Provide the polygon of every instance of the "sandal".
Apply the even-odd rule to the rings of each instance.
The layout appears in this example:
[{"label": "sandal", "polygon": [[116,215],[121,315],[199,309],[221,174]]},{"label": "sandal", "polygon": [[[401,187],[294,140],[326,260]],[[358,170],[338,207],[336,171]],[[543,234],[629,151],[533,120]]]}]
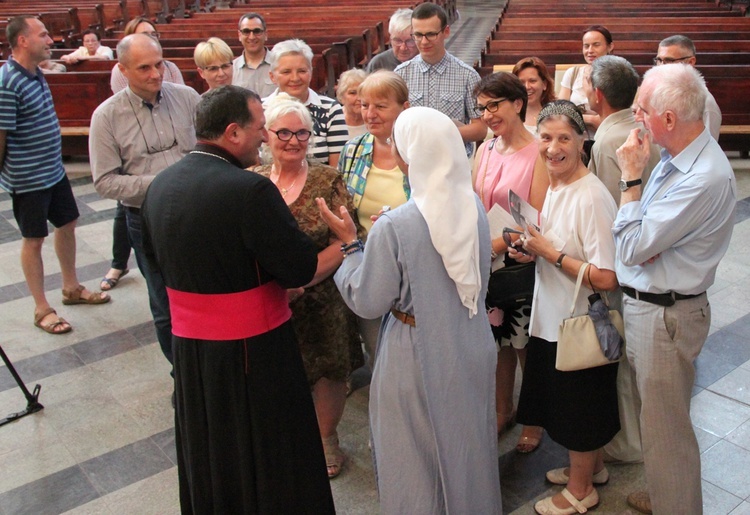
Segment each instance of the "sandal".
[{"label": "sandal", "polygon": [[347,457],[340,448],[339,445],[338,434],[322,439],[328,475],[329,479],[332,479],[338,476],[341,472]]},{"label": "sandal", "polygon": [[585,513],[590,509],[595,508],[599,503],[598,491],[594,488],[585,498],[579,500],[565,488],[561,492],[562,497],[571,505],[564,508],[560,508],[555,505],[553,501],[553,497],[548,497],[538,502],[534,506],[535,512],[541,515],[571,515],[579,513],[581,514]]},{"label": "sandal", "polygon": [[[46,332],[53,335],[60,334],[64,334],[72,331],[72,326],[63,318],[59,317],[54,321],[50,323],[44,324],[42,322],[44,318],[51,314],[57,315],[55,310],[49,306],[47,309],[39,313],[34,313],[34,325]],[[57,329],[61,327],[61,329]]]},{"label": "sandal", "polygon": [[[537,426],[525,426],[520,437],[516,447],[516,451],[523,454],[527,454],[533,452],[539,447],[543,433],[543,429]],[[529,436],[523,434],[526,430],[534,427],[537,436]]]},{"label": "sandal", "polygon": [[[129,269],[120,270],[119,277],[111,278],[105,275],[101,281],[100,288],[103,291],[108,291],[116,287],[119,282],[123,277],[129,273]],[[112,270],[117,270],[116,268]]]},{"label": "sandal", "polygon": [[63,295],[62,303],[65,305],[88,304],[92,305],[99,304],[103,304],[108,302],[112,299],[106,293],[100,292],[91,292],[87,298],[82,298],[81,293],[85,290],[84,286],[79,284],[78,287],[73,290],[62,290],[62,297]]}]

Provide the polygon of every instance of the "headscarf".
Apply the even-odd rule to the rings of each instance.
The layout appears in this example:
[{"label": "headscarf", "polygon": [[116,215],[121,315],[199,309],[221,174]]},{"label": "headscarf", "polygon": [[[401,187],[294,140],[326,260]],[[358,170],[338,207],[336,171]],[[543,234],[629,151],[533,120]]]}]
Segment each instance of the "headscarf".
[{"label": "headscarf", "polygon": [[471,171],[461,136],[454,122],[440,111],[424,107],[414,107],[401,112],[394,125],[394,137],[396,146],[401,157],[409,166],[408,177],[412,192],[411,197],[427,223],[432,243],[441,257],[447,273],[455,283],[460,300],[469,311],[470,318],[476,314],[481,286],[479,262],[478,210],[471,182]]},{"label": "headscarf", "polygon": [[547,118],[553,116],[566,116],[575,123],[579,130],[579,134],[586,134],[586,127],[581,110],[574,104],[567,100],[559,99],[545,105],[539,114],[537,120],[537,127]]}]

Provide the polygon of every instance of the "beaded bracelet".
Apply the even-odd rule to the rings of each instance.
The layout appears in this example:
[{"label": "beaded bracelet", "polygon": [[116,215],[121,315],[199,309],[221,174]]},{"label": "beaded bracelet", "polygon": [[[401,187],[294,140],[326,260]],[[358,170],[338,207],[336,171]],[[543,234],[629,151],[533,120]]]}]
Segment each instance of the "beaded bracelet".
[{"label": "beaded bracelet", "polygon": [[345,257],[356,252],[364,251],[364,244],[361,239],[357,239],[347,244],[341,244],[341,250]]}]

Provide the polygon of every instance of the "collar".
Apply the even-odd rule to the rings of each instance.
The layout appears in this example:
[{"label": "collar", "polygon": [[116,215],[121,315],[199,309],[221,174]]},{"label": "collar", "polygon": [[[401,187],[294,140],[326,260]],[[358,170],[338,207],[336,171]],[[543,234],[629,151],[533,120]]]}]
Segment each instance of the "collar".
[{"label": "collar", "polygon": [[322,106],[322,103],[319,95],[313,89],[309,88],[309,92],[308,99],[305,103],[306,107],[307,106],[311,105]]},{"label": "collar", "polygon": [[152,105],[132,91],[128,84],[128,86],[125,89],[127,95],[133,105],[137,105],[151,109],[155,106],[160,105],[163,98],[162,91],[161,89],[157,94],[156,102]]},{"label": "collar", "polygon": [[240,168],[244,168],[236,157],[223,147],[215,143],[203,140],[199,140],[196,145],[194,150],[215,155],[225,159],[230,163]]},{"label": "collar", "polygon": [[24,75],[29,79],[35,79],[39,80],[44,77],[41,70],[37,65],[36,73],[32,73],[22,65],[16,60],[15,60],[12,55],[8,59],[8,65],[12,67]]},{"label": "collar", "polygon": [[[260,63],[259,64],[255,69],[259,68],[263,63],[265,63],[270,65],[270,61],[268,59],[269,51],[267,47],[264,47],[265,52],[263,57]],[[241,67],[245,67],[250,68],[247,64],[246,59],[244,53],[244,49],[242,53],[240,56],[242,65]]]},{"label": "collar", "polygon": [[626,108],[610,115],[602,121],[595,134],[594,139],[599,139],[612,127],[620,123],[625,123],[634,124],[635,120],[634,116],[630,108]]},{"label": "collar", "polygon": [[426,62],[422,59],[421,55],[416,56],[413,60],[418,67],[421,72],[425,73],[433,69],[438,73],[441,74],[446,70],[451,59],[450,55],[447,51],[441,60],[434,64],[430,64]]},{"label": "collar", "polygon": [[[312,89],[308,87],[308,98],[304,105],[307,106],[311,105],[322,106],[322,101],[321,103],[320,96]],[[261,100],[265,108],[267,103],[274,99],[280,92],[278,86],[274,91],[266,97]]]},{"label": "collar", "polygon": [[[689,173],[700,154],[712,138],[708,129],[704,127],[704,131],[697,137],[684,149],[676,156],[670,159],[669,163],[674,168],[685,174]],[[663,161],[666,155],[669,158],[667,151],[663,149],[661,155]]]}]

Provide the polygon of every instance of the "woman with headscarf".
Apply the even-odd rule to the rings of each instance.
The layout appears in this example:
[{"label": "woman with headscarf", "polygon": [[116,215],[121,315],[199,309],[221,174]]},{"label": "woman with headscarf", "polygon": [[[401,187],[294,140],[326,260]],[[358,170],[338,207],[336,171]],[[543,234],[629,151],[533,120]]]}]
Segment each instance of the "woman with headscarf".
[{"label": "woman with headscarf", "polygon": [[381,510],[384,514],[417,513],[493,514],[502,512],[497,454],[494,382],[496,352],[484,305],[490,265],[489,229],[484,209],[472,189],[469,166],[460,135],[453,121],[437,110],[419,107],[405,110],[394,123],[393,151],[400,168],[408,176],[412,191],[410,201],[381,215],[370,231],[364,253],[349,213],[336,206],[340,219],[330,211],[322,199],[317,199],[322,215],[344,246],[345,259],[334,278],[348,306],[362,317],[372,318],[384,315],[370,390],[370,426]]},{"label": "woman with headscarf", "polygon": [[[529,225],[527,234],[519,238],[527,254],[523,255],[512,247],[509,253],[513,259],[524,262],[535,259],[537,276],[533,296],[526,364],[517,415],[520,423],[543,427],[554,441],[568,449],[570,466],[551,470],[545,476],[549,482],[565,486],[561,492],[537,502],[534,508],[540,515],[568,515],[585,512],[600,503],[596,486],[608,483],[609,473],[604,465],[601,448],[611,440],[620,429],[616,383],[618,363],[573,371],[562,371],[555,369],[560,322],[571,316],[571,298],[575,299],[574,317],[588,313],[588,297],[595,292],[614,291],[619,287],[615,272],[615,244],[611,229],[618,209],[605,185],[585,167],[581,159],[585,133],[585,122],[579,109],[568,100],[557,100],[543,107],[538,120],[538,148],[547,168],[550,184],[541,213],[541,233]],[[576,286],[576,279],[583,264],[588,264],[580,290]]]}]

